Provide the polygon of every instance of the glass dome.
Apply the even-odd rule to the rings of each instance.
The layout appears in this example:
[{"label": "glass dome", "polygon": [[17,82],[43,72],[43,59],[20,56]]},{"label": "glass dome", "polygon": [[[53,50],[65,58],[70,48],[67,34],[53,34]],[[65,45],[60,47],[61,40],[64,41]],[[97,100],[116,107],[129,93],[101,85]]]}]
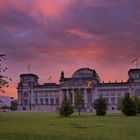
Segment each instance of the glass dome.
[{"label": "glass dome", "polygon": [[89,77],[93,77],[94,71],[94,70],[87,68],[82,68],[78,70],[72,75],[72,78],[80,78]]},{"label": "glass dome", "polygon": [[99,77],[95,70],[93,70],[89,68],[82,68],[80,69],[75,72],[74,73],[72,76],[72,78],[87,78],[98,79],[99,81]]}]

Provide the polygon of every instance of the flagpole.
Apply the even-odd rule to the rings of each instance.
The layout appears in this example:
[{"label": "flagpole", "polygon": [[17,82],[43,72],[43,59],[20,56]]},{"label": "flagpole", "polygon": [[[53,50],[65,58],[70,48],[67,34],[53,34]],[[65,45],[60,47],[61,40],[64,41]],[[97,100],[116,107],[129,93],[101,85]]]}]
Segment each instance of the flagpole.
[{"label": "flagpole", "polygon": [[52,77],[51,75],[48,79],[49,82],[52,83]]},{"label": "flagpole", "polygon": [[30,65],[29,67],[29,75],[30,73]]},{"label": "flagpole", "polygon": [[30,63],[27,68],[29,75],[30,73],[30,66],[31,68]]},{"label": "flagpole", "polygon": [[137,70],[138,66],[138,58],[135,58],[131,63],[131,64],[134,63]]},{"label": "flagpole", "polygon": [[136,60],[136,70],[138,67],[138,60]]}]

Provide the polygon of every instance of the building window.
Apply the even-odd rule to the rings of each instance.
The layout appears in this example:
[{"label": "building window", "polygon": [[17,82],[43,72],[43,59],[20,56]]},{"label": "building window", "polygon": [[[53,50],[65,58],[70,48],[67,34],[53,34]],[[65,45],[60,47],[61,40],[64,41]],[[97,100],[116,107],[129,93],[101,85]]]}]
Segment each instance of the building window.
[{"label": "building window", "polygon": [[19,90],[20,93],[22,93],[22,90]]},{"label": "building window", "polygon": [[36,98],[38,96],[36,92],[35,95]]},{"label": "building window", "polygon": [[23,95],[24,97],[28,97],[28,93],[26,92],[24,92]]},{"label": "building window", "polygon": [[27,110],[25,109],[27,108],[23,107],[23,111]]},{"label": "building window", "polygon": [[24,99],[24,105],[27,105],[27,99]]},{"label": "building window", "polygon": [[118,97],[117,100],[117,109],[120,110],[122,109],[122,97]]},{"label": "building window", "polygon": [[134,80],[136,77],[134,74],[133,76]]},{"label": "building window", "polygon": [[111,97],[111,104],[115,104],[116,100],[115,102],[115,97]]},{"label": "building window", "polygon": [[38,105],[38,99],[36,97],[35,101],[35,105]]},{"label": "building window", "polygon": [[56,98],[56,105],[59,105],[59,98]]},{"label": "building window", "polygon": [[137,73],[136,78],[139,78],[139,75]]},{"label": "building window", "polygon": [[40,98],[40,104],[43,105],[43,98]]},{"label": "building window", "polygon": [[54,105],[54,98],[51,98],[50,101],[51,101],[51,105]]},{"label": "building window", "polygon": [[136,89],[135,92],[135,93],[139,98],[140,96],[140,89]]},{"label": "building window", "polygon": [[105,97],[105,99],[108,105],[109,101],[109,98],[107,97]]},{"label": "building window", "polygon": [[49,101],[47,97],[45,100],[46,101],[46,105],[50,104],[49,103]]},{"label": "building window", "polygon": [[112,106],[112,110],[115,110],[114,106],[113,108]]}]

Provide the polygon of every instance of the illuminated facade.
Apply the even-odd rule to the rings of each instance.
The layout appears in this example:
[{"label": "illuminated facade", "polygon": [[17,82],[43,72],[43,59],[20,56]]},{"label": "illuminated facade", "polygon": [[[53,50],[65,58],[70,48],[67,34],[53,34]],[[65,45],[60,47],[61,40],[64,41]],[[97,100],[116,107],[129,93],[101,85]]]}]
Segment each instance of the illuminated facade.
[{"label": "illuminated facade", "polygon": [[[140,69],[130,69],[128,73],[129,76],[127,81],[125,82],[118,82],[110,83],[112,82],[106,83],[102,83],[100,80],[98,73],[94,70],[87,68],[82,68],[74,72],[74,73],[71,78],[66,78],[63,71],[61,74],[60,81],[60,85],[53,83],[48,83],[41,85],[38,82],[38,76],[37,76],[33,74],[21,74],[20,77],[20,82],[18,85],[18,110],[21,111],[32,111],[53,112],[57,111],[57,108],[60,104],[63,98],[64,93],[68,95],[67,96],[72,105],[74,105],[75,95],[77,91],[77,90],[81,90],[83,94],[85,105],[84,109],[82,110],[86,112],[90,112],[94,111],[92,104],[99,96],[102,96],[107,100],[108,104],[108,111],[111,112],[116,112],[120,110],[121,98],[127,93],[140,96]],[[89,81],[90,83],[90,88],[89,85]]]}]

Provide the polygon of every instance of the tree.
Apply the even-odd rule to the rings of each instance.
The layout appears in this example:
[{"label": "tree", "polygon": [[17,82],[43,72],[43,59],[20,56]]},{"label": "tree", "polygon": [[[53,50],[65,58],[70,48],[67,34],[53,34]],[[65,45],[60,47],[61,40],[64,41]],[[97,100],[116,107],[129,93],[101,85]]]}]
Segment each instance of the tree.
[{"label": "tree", "polygon": [[16,111],[17,110],[17,106],[18,104],[16,100],[12,100],[14,101],[11,101],[11,107],[9,108],[13,111]]},{"label": "tree", "polygon": [[136,104],[134,98],[130,97],[130,95],[131,94],[127,93],[122,100],[122,112],[127,116],[132,116],[137,114],[137,109]]},{"label": "tree", "polygon": [[7,68],[3,66],[1,62],[4,60],[5,60],[5,55],[4,54],[0,54],[0,93],[5,93],[5,92],[3,88],[5,88],[9,87],[9,81],[11,81],[11,78],[8,77],[2,74],[7,70]]},{"label": "tree", "polygon": [[68,99],[66,95],[65,93],[62,101],[61,106],[58,110],[59,110],[59,114],[62,116],[66,117],[70,116],[73,112],[73,108]]},{"label": "tree", "polygon": [[100,98],[99,96],[98,100],[97,98],[93,104],[94,108],[96,111],[96,115],[100,116],[104,116],[106,114],[107,108],[107,103],[106,99],[101,96]]},{"label": "tree", "polygon": [[140,97],[136,96],[134,96],[134,99],[136,106],[137,113],[140,113]]},{"label": "tree", "polygon": [[83,94],[81,90],[78,90],[75,95],[75,101],[74,105],[76,109],[78,109],[79,115],[80,117],[81,110],[84,106],[85,105],[83,97]]}]

